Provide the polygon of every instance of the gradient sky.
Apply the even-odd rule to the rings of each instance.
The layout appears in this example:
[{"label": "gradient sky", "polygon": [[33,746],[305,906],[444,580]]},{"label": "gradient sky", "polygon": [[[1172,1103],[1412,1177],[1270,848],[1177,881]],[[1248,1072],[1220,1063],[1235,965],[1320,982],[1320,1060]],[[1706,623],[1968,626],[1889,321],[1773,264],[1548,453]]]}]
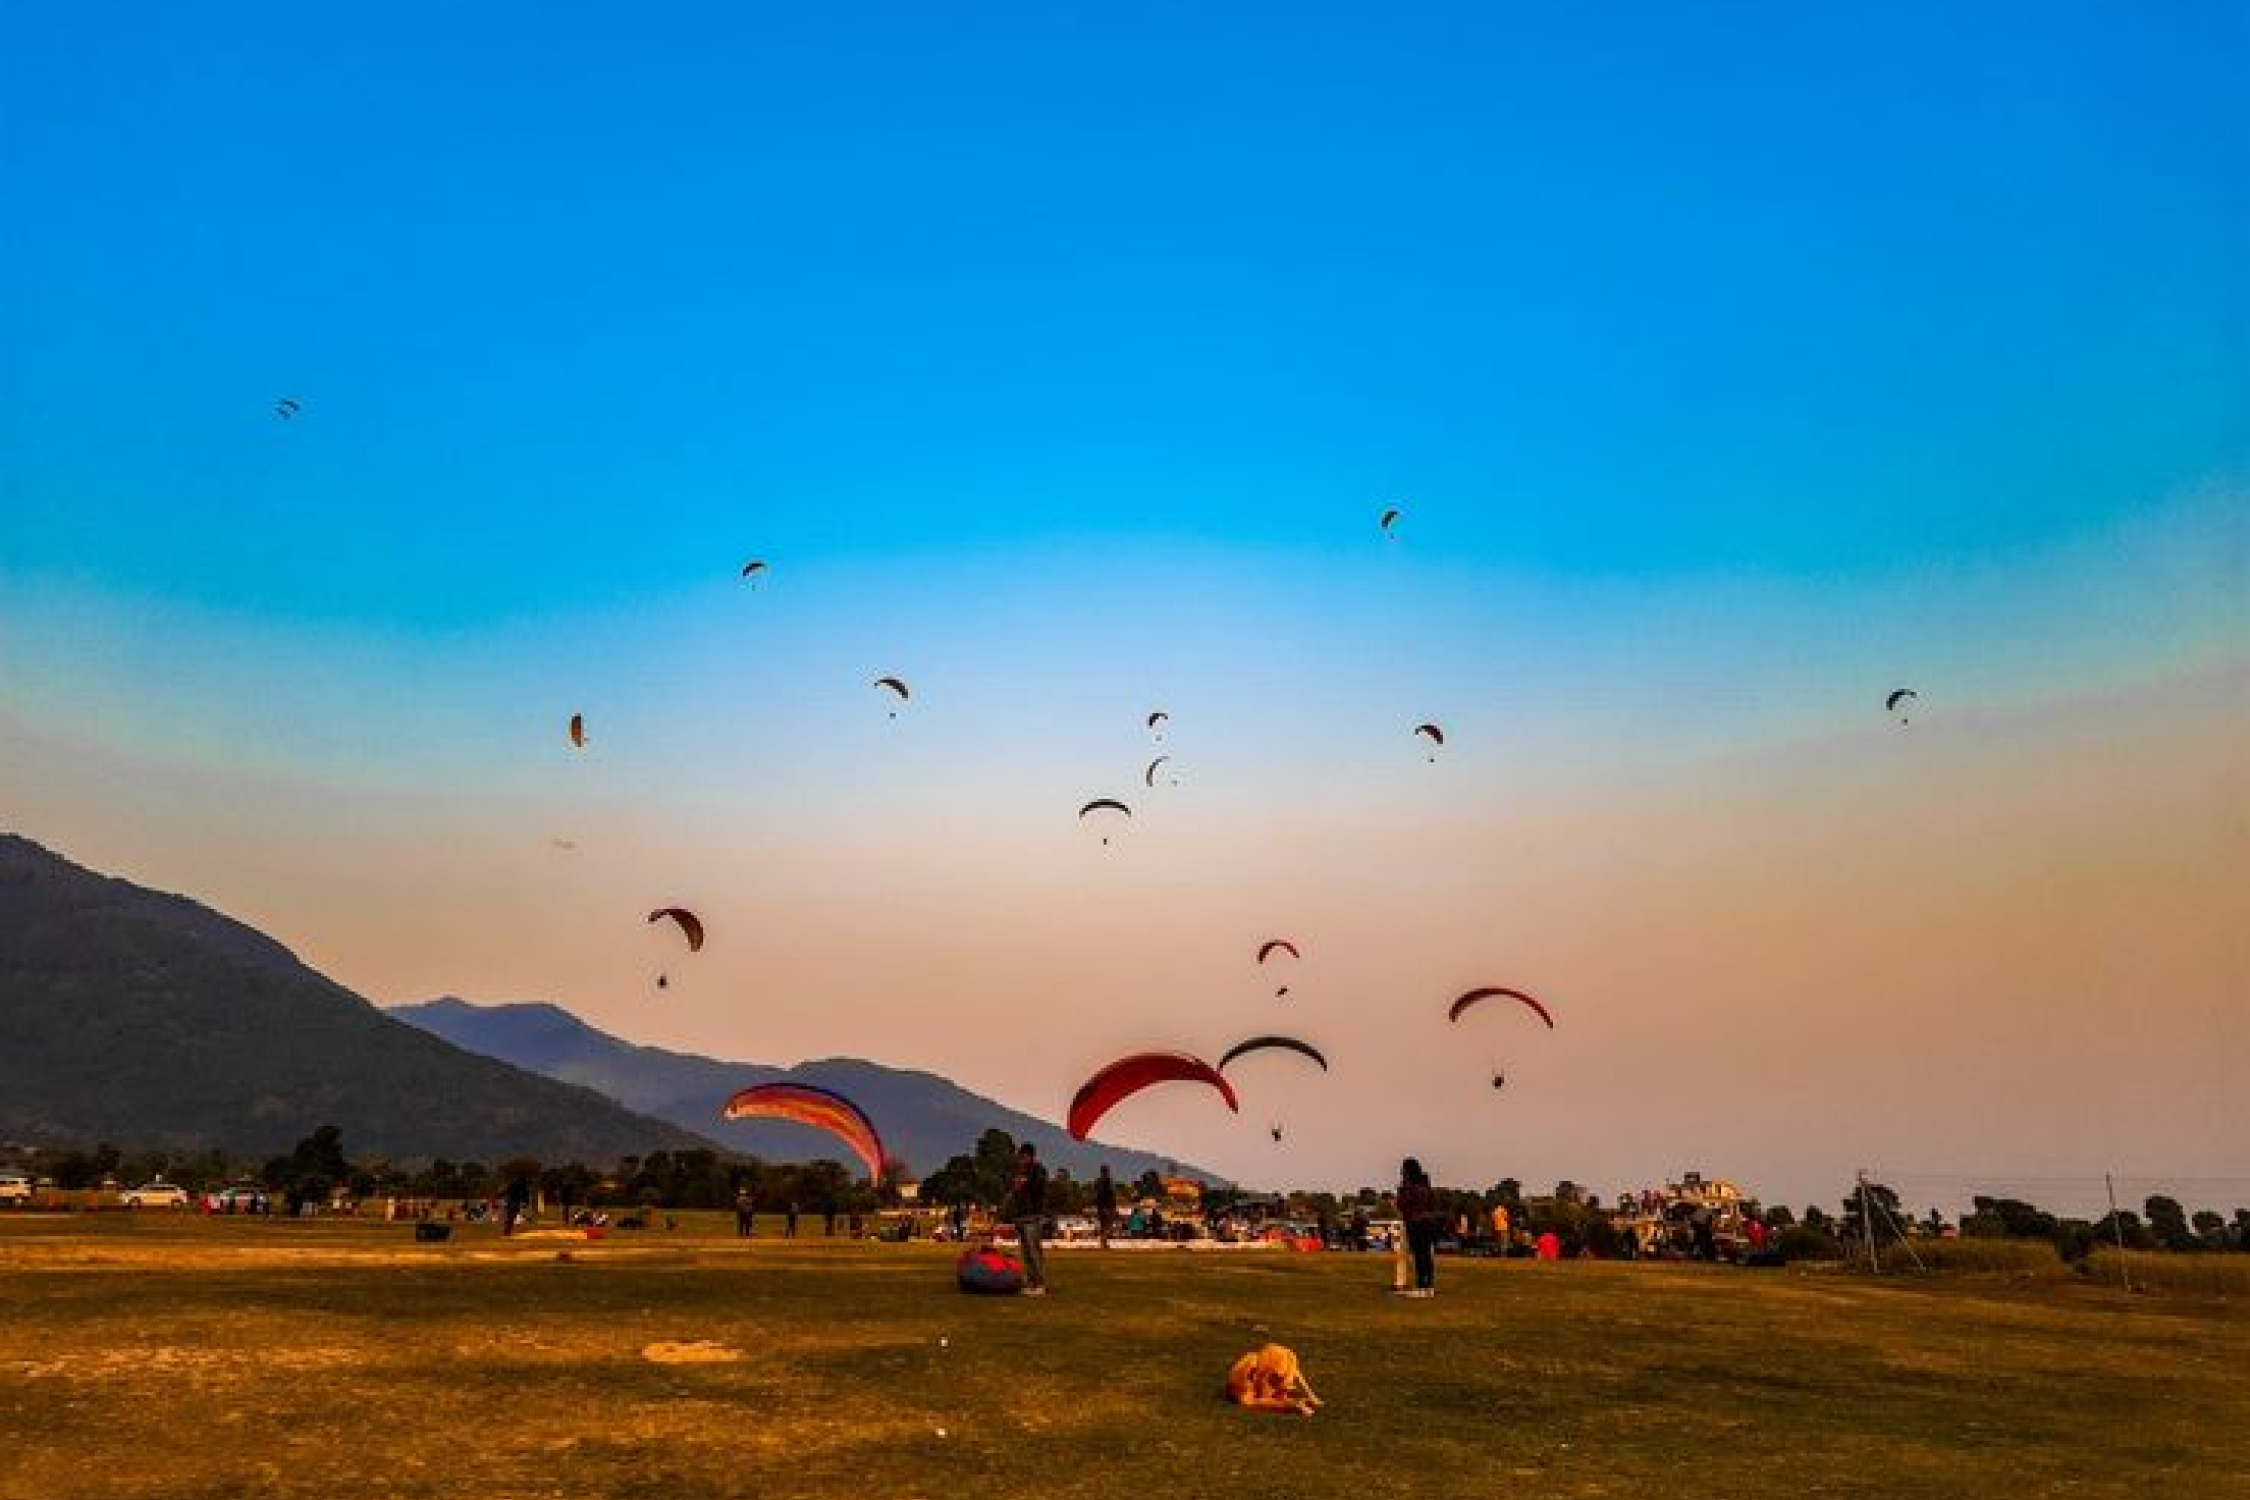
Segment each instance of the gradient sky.
[{"label": "gradient sky", "polygon": [[[1856,1166],[2078,1194],[2106,1168],[2250,1202],[2250,105],[2250,17],[2237,5],[1826,8],[1045,6],[957,9],[485,6],[468,15],[231,6],[0,9],[0,821],[95,866],[211,901],[373,998],[551,999],[626,1037],[773,1062],[845,1052],[932,1069],[1049,1117],[1107,1056],[1294,1028],[1328,1047],[1334,1075],[1253,1063],[1240,1121],[1184,1090],[1121,1110],[1110,1133],[1260,1182],[1380,1183],[1411,1150],[1452,1183],[1572,1176],[1605,1192],[1700,1166],[1796,1201],[1839,1193]],[[1539,990],[1562,1024],[1441,1019],[1451,995],[1484,981]],[[705,913],[711,946],[683,963],[639,917],[676,900]],[[1093,795],[1126,795],[1140,814],[1106,849],[1071,816]],[[1306,949],[1287,1002],[1250,960],[1272,934]],[[887,672],[917,688],[895,721],[866,683]],[[1409,734],[1427,717],[1452,737],[1432,764]],[[1911,726],[1881,706],[1903,684],[1924,695]],[[1160,749],[1182,784],[1139,787]]]}]

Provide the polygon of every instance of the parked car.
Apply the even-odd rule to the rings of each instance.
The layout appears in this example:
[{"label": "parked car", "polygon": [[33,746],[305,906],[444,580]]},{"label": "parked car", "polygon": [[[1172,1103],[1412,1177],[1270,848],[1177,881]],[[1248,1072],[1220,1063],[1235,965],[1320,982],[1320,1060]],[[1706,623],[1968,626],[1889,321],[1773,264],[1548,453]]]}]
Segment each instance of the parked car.
[{"label": "parked car", "polygon": [[33,1184],[31,1178],[23,1174],[9,1173],[0,1175],[0,1204],[29,1204],[33,1195]]},{"label": "parked car", "polygon": [[263,1189],[251,1186],[235,1185],[223,1189],[207,1198],[208,1211],[216,1213],[239,1214],[262,1214],[268,1211],[268,1197]]},{"label": "parked car", "polygon": [[187,1192],[177,1185],[156,1181],[123,1191],[122,1202],[126,1208],[185,1208],[189,1202]]}]

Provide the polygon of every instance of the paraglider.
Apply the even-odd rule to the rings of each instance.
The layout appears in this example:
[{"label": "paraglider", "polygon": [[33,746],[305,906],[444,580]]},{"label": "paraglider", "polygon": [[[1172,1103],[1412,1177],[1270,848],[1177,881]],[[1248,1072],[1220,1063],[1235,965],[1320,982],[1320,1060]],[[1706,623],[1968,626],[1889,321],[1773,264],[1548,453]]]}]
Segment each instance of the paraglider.
[{"label": "paraglider", "polygon": [[721,1117],[729,1121],[756,1118],[777,1119],[826,1131],[845,1143],[865,1168],[871,1181],[880,1179],[886,1157],[881,1139],[871,1120],[855,1103],[839,1093],[814,1085],[780,1081],[748,1087],[734,1094],[721,1109]]},{"label": "paraglider", "polygon": [[765,561],[758,559],[753,559],[745,563],[741,571],[741,578],[752,580],[752,587],[756,588],[756,576],[768,572],[768,565]]},{"label": "paraglider", "polygon": [[1217,1071],[1189,1054],[1153,1052],[1126,1056],[1104,1067],[1080,1087],[1073,1099],[1067,1117],[1067,1129],[1073,1138],[1083,1142],[1100,1119],[1114,1106],[1142,1090],[1167,1082],[1198,1082],[1217,1090],[1231,1112],[1239,1113],[1239,1104],[1230,1083]]},{"label": "paraglider", "polygon": [[1385,509],[1378,524],[1387,537],[1395,535],[1394,528],[1395,524],[1402,514],[1401,510],[1395,506]]},{"label": "paraglider", "polygon": [[[1144,774],[1144,782],[1146,786],[1153,788],[1156,784],[1156,775],[1158,768],[1167,763],[1171,757],[1163,755],[1159,755],[1150,762]],[[1170,783],[1176,786],[1178,781],[1174,777]]]},{"label": "paraglider", "polygon": [[1153,732],[1155,740],[1162,742],[1163,734],[1161,726],[1169,722],[1170,714],[1160,709],[1147,714],[1146,725]]},{"label": "paraglider", "polygon": [[1272,1140],[1276,1143],[1280,1143],[1283,1138],[1283,1129],[1281,1125],[1276,1124],[1269,1127]]},{"label": "paraglider", "polygon": [[[885,676],[877,679],[871,684],[874,688],[887,690],[896,694],[899,703],[903,704],[911,698],[910,689],[902,680],[894,676]],[[888,712],[888,717],[895,719],[898,713],[895,707]]]},{"label": "paraglider", "polygon": [[[1115,799],[1105,798],[1098,798],[1085,803],[1079,811],[1078,817],[1082,822],[1090,815],[1097,813],[1113,813],[1127,819],[1131,817],[1131,809],[1125,804]],[[1105,832],[1101,841],[1106,846],[1109,842],[1109,836]]]},{"label": "paraglider", "polygon": [[273,407],[273,411],[278,420],[293,421],[301,409],[300,403],[295,398],[283,397],[276,401]]},{"label": "paraglider", "polygon": [[[1268,940],[1259,947],[1257,954],[1257,963],[1263,967],[1276,952],[1286,952],[1291,959],[1301,961],[1301,954],[1292,941],[1277,938]],[[1289,993],[1289,986],[1285,984],[1276,989],[1276,998],[1285,998]]]},{"label": "paraglider", "polygon": [[[1538,999],[1523,991],[1504,987],[1481,987],[1465,992],[1454,1001],[1448,1011],[1448,1021],[1457,1022],[1471,1009],[1487,1000],[1498,999],[1514,1000],[1530,1010],[1550,1029],[1554,1028],[1553,1016]],[[1496,1092],[1505,1089],[1506,1072],[1495,1063],[1490,1074],[1490,1087]]]},{"label": "paraglider", "polygon": [[1458,1022],[1469,1009],[1488,999],[1505,998],[1518,1001],[1539,1016],[1550,1030],[1555,1024],[1552,1015],[1539,1000],[1520,990],[1502,987],[1481,987],[1466,992],[1453,1002],[1448,1013],[1449,1021]]},{"label": "paraglider", "polygon": [[1902,724],[1911,722],[1910,715],[1900,712],[1902,703],[1911,700],[1918,702],[1918,692],[1911,688],[1900,688],[1891,692],[1886,699],[1886,709],[1897,714]]},{"label": "paraglider", "polygon": [[583,749],[586,743],[583,714],[573,712],[568,723],[568,737],[572,747]]},{"label": "paraglider", "polygon": [[1222,1056],[1218,1064],[1221,1071],[1237,1059],[1258,1051],[1278,1049],[1294,1052],[1312,1061],[1325,1072],[1329,1070],[1329,1065],[1324,1055],[1312,1045],[1297,1038],[1277,1035],[1264,1035],[1247,1039],[1230,1048]]},{"label": "paraglider", "polygon": [[1441,727],[1433,722],[1425,722],[1417,725],[1414,731],[1415,735],[1426,738],[1433,747],[1429,759],[1434,762],[1436,749],[1444,746],[1447,740]]},{"label": "paraglider", "polygon": [[702,921],[693,913],[683,908],[669,907],[651,911],[647,920],[652,924],[667,919],[673,920],[678,926],[688,942],[690,952],[699,952],[705,942],[705,931]]}]

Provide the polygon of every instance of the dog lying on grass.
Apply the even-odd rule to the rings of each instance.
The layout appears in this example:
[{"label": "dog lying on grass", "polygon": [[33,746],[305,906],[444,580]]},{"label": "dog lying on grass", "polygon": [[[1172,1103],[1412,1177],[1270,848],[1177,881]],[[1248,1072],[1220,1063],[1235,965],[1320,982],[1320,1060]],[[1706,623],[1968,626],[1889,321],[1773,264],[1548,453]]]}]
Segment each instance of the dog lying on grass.
[{"label": "dog lying on grass", "polygon": [[1297,1356],[1285,1346],[1270,1343],[1239,1358],[1232,1367],[1225,1383],[1229,1401],[1249,1409],[1310,1415],[1323,1403],[1304,1376]]}]

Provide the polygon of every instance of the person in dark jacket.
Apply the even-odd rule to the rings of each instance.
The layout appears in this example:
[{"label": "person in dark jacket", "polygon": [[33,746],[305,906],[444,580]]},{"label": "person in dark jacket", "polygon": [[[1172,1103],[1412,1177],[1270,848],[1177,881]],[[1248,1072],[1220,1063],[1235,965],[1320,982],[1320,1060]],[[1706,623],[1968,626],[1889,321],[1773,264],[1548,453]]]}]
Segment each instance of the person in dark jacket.
[{"label": "person in dark jacket", "polygon": [[527,1176],[519,1174],[510,1179],[506,1186],[503,1201],[502,1231],[504,1236],[509,1236],[526,1215],[532,1196],[531,1186]]},{"label": "person in dark jacket", "polygon": [[1442,1216],[1431,1181],[1417,1159],[1409,1157],[1402,1162],[1400,1181],[1396,1196],[1397,1208],[1404,1225],[1414,1273],[1414,1286],[1401,1294],[1411,1297],[1428,1298],[1434,1296],[1434,1248],[1442,1223]]},{"label": "person in dark jacket", "polygon": [[1043,1296],[1046,1290],[1041,1242],[1045,1226],[1046,1210],[1047,1171],[1037,1159],[1036,1146],[1029,1141],[1019,1147],[1018,1169],[1008,1198],[1007,1214],[1019,1234],[1025,1281],[1023,1296]]},{"label": "person in dark jacket", "polygon": [[1116,1187],[1107,1163],[1100,1166],[1094,1188],[1094,1202],[1099,1230],[1099,1242],[1102,1249],[1110,1249],[1110,1240],[1115,1228],[1117,1215],[1117,1202]]}]

